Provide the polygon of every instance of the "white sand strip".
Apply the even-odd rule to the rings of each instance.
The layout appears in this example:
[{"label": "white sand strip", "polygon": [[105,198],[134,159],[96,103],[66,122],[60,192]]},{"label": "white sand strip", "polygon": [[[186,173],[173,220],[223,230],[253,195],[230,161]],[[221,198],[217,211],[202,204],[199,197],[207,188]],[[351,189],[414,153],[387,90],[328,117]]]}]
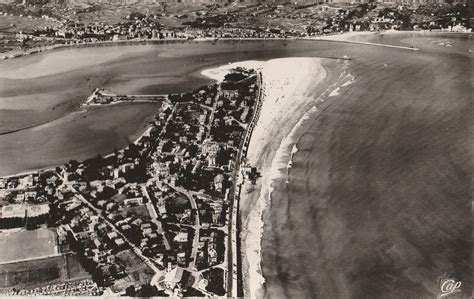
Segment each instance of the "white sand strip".
[{"label": "white sand strip", "polygon": [[[311,96],[309,91],[326,77],[326,72],[318,58],[285,58],[266,61],[245,61],[222,66],[201,72],[200,74],[221,82],[229,70],[238,66],[248,69],[252,68],[261,70],[263,79],[264,100],[259,119],[252,135],[248,150],[247,159],[251,165],[263,164],[260,170],[262,177],[262,187],[260,191],[260,196],[250,214],[248,218],[248,222],[243,224],[242,231],[245,246],[244,250],[247,261],[249,277],[244,277],[244,281],[248,282],[249,294],[251,298],[258,297],[265,281],[262,275],[261,266],[261,240],[263,229],[262,215],[270,200],[271,191],[271,182],[282,175],[281,169],[286,170],[297,140],[294,134],[299,126],[309,117],[309,113],[315,113],[316,99]],[[263,163],[261,160],[266,151],[273,152],[274,158]],[[241,201],[250,200],[247,195],[243,195]],[[270,145],[270,149],[265,145]]]}]

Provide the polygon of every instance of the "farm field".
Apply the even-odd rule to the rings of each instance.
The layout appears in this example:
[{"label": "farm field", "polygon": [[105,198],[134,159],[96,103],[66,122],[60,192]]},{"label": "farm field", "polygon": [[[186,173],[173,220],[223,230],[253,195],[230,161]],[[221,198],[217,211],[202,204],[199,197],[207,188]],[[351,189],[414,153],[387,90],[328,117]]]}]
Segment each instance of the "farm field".
[{"label": "farm field", "polygon": [[0,266],[0,289],[4,288],[19,287],[25,288],[32,287],[36,287],[41,284],[48,283],[55,281],[62,281],[87,278],[90,276],[80,264],[76,255],[72,253],[65,254],[51,257],[4,264]]},{"label": "farm field", "polygon": [[29,259],[35,259],[58,254],[56,243],[56,233],[49,229],[43,228],[31,231],[18,231],[11,233],[0,233],[0,248],[3,248],[0,252],[0,263],[7,263]]}]

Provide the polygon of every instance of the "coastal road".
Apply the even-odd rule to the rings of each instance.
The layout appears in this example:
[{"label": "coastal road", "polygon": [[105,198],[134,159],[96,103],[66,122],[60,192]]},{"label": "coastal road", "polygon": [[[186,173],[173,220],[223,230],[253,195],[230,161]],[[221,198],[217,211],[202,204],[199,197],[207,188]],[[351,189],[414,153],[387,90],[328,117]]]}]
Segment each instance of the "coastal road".
[{"label": "coastal road", "polygon": [[243,291],[243,287],[241,283],[243,279],[242,274],[242,267],[241,254],[239,250],[240,246],[240,228],[239,209],[241,188],[243,179],[241,175],[241,164],[247,153],[247,147],[248,147],[252,132],[258,120],[262,104],[262,75],[260,71],[257,71],[257,82],[256,101],[252,117],[239,146],[239,151],[232,176],[234,179],[234,183],[231,190],[233,193],[233,199],[230,204],[229,208],[228,233],[228,242],[227,246],[228,250],[228,265],[227,294],[235,298],[241,296]]},{"label": "coastal road", "polygon": [[[127,47],[127,54],[113,60],[108,49],[68,49],[69,63],[57,58],[63,51],[54,51],[40,54],[51,61],[48,70],[62,69],[60,64],[73,65],[80,53],[107,51],[104,59],[97,58],[99,67],[84,68],[81,63],[65,75],[63,71],[31,78],[1,78],[3,97],[15,95],[15,102],[32,108],[27,115],[23,109],[6,109],[0,118],[7,120],[47,121],[65,113],[64,109],[56,109],[52,116],[43,114],[64,99],[74,98],[59,92],[69,86],[71,95],[77,95],[81,103],[90,93],[88,86],[104,86],[104,74],[108,82],[119,81],[125,87],[138,84],[138,78],[153,75],[156,80],[174,80],[176,90],[196,88],[203,82],[187,75],[200,69],[230,61],[287,57],[351,57],[347,64],[356,81],[326,101],[328,105],[322,107],[313,127],[302,136],[290,175],[290,182],[274,192],[283,196],[272,198],[262,242],[262,267],[265,273],[266,287],[275,294],[282,293],[278,286],[283,286],[288,297],[334,298],[349,294],[355,297],[366,297],[369,291],[379,298],[396,294],[401,298],[416,297],[435,297],[437,277],[450,269],[461,276],[466,289],[471,283],[471,199],[472,147],[470,135],[472,107],[471,60],[472,38],[467,35],[422,32],[415,40],[417,51],[333,42],[300,40],[179,44],[158,46],[146,53]],[[90,113],[84,113],[86,125],[68,126],[81,120],[52,122],[36,129],[0,136],[1,170],[6,174],[93,156],[100,152],[111,152],[114,146],[134,133],[125,132],[123,124],[127,123],[136,132],[144,128],[136,114],[127,119],[118,117],[123,111],[114,110],[113,117],[92,119]],[[394,34],[376,34],[377,42],[403,44],[411,35],[401,32]],[[26,67],[30,75],[37,62],[21,59],[1,62],[22,74],[13,64]],[[119,123],[119,128],[105,145],[88,148],[111,134],[101,126]],[[329,75],[340,67],[324,60]],[[52,103],[31,100],[30,95],[42,95]],[[441,39],[455,40],[449,47],[436,41]],[[157,58],[157,50],[168,55]],[[40,108],[29,105],[41,102]],[[97,126],[101,131],[88,131]]]}]

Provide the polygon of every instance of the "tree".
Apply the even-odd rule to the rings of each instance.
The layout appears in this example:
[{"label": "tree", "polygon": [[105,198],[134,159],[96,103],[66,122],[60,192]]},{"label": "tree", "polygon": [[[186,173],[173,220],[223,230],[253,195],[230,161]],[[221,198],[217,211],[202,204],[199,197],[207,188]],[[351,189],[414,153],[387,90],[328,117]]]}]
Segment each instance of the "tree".
[{"label": "tree", "polygon": [[129,297],[133,297],[137,295],[136,294],[135,287],[132,285],[130,285],[130,286],[126,288],[125,292],[125,296]]},{"label": "tree", "polygon": [[146,284],[141,287],[141,289],[137,292],[137,296],[144,297],[151,297],[159,295],[158,290],[154,287],[148,284]]}]

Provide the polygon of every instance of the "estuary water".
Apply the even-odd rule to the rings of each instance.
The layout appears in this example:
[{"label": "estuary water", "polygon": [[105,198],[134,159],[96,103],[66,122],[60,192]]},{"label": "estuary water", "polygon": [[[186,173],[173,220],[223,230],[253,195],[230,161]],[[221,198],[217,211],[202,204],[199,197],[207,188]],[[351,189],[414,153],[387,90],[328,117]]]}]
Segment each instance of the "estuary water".
[{"label": "estuary water", "polygon": [[122,147],[139,135],[158,107],[151,105],[117,105],[113,107],[81,108],[81,104],[94,88],[103,87],[122,93],[146,94],[188,91],[210,81],[199,75],[201,69],[243,60],[264,60],[290,56],[334,58],[350,57],[349,70],[354,77],[353,84],[332,94],[306,122],[300,131],[289,177],[284,177],[274,183],[270,202],[263,216],[265,225],[262,242],[262,269],[265,280],[264,295],[273,298],[294,297],[339,298],[429,298],[436,294],[440,278],[453,276],[463,281],[463,291],[470,295],[471,271],[471,215],[470,186],[472,145],[469,136],[472,110],[471,63],[472,38],[468,35],[406,35],[375,35],[372,41],[416,46],[419,51],[320,41],[234,41],[174,43],[155,45],[119,46],[61,50],[0,62],[0,176],[41,167],[60,164],[71,159],[82,159]]}]

